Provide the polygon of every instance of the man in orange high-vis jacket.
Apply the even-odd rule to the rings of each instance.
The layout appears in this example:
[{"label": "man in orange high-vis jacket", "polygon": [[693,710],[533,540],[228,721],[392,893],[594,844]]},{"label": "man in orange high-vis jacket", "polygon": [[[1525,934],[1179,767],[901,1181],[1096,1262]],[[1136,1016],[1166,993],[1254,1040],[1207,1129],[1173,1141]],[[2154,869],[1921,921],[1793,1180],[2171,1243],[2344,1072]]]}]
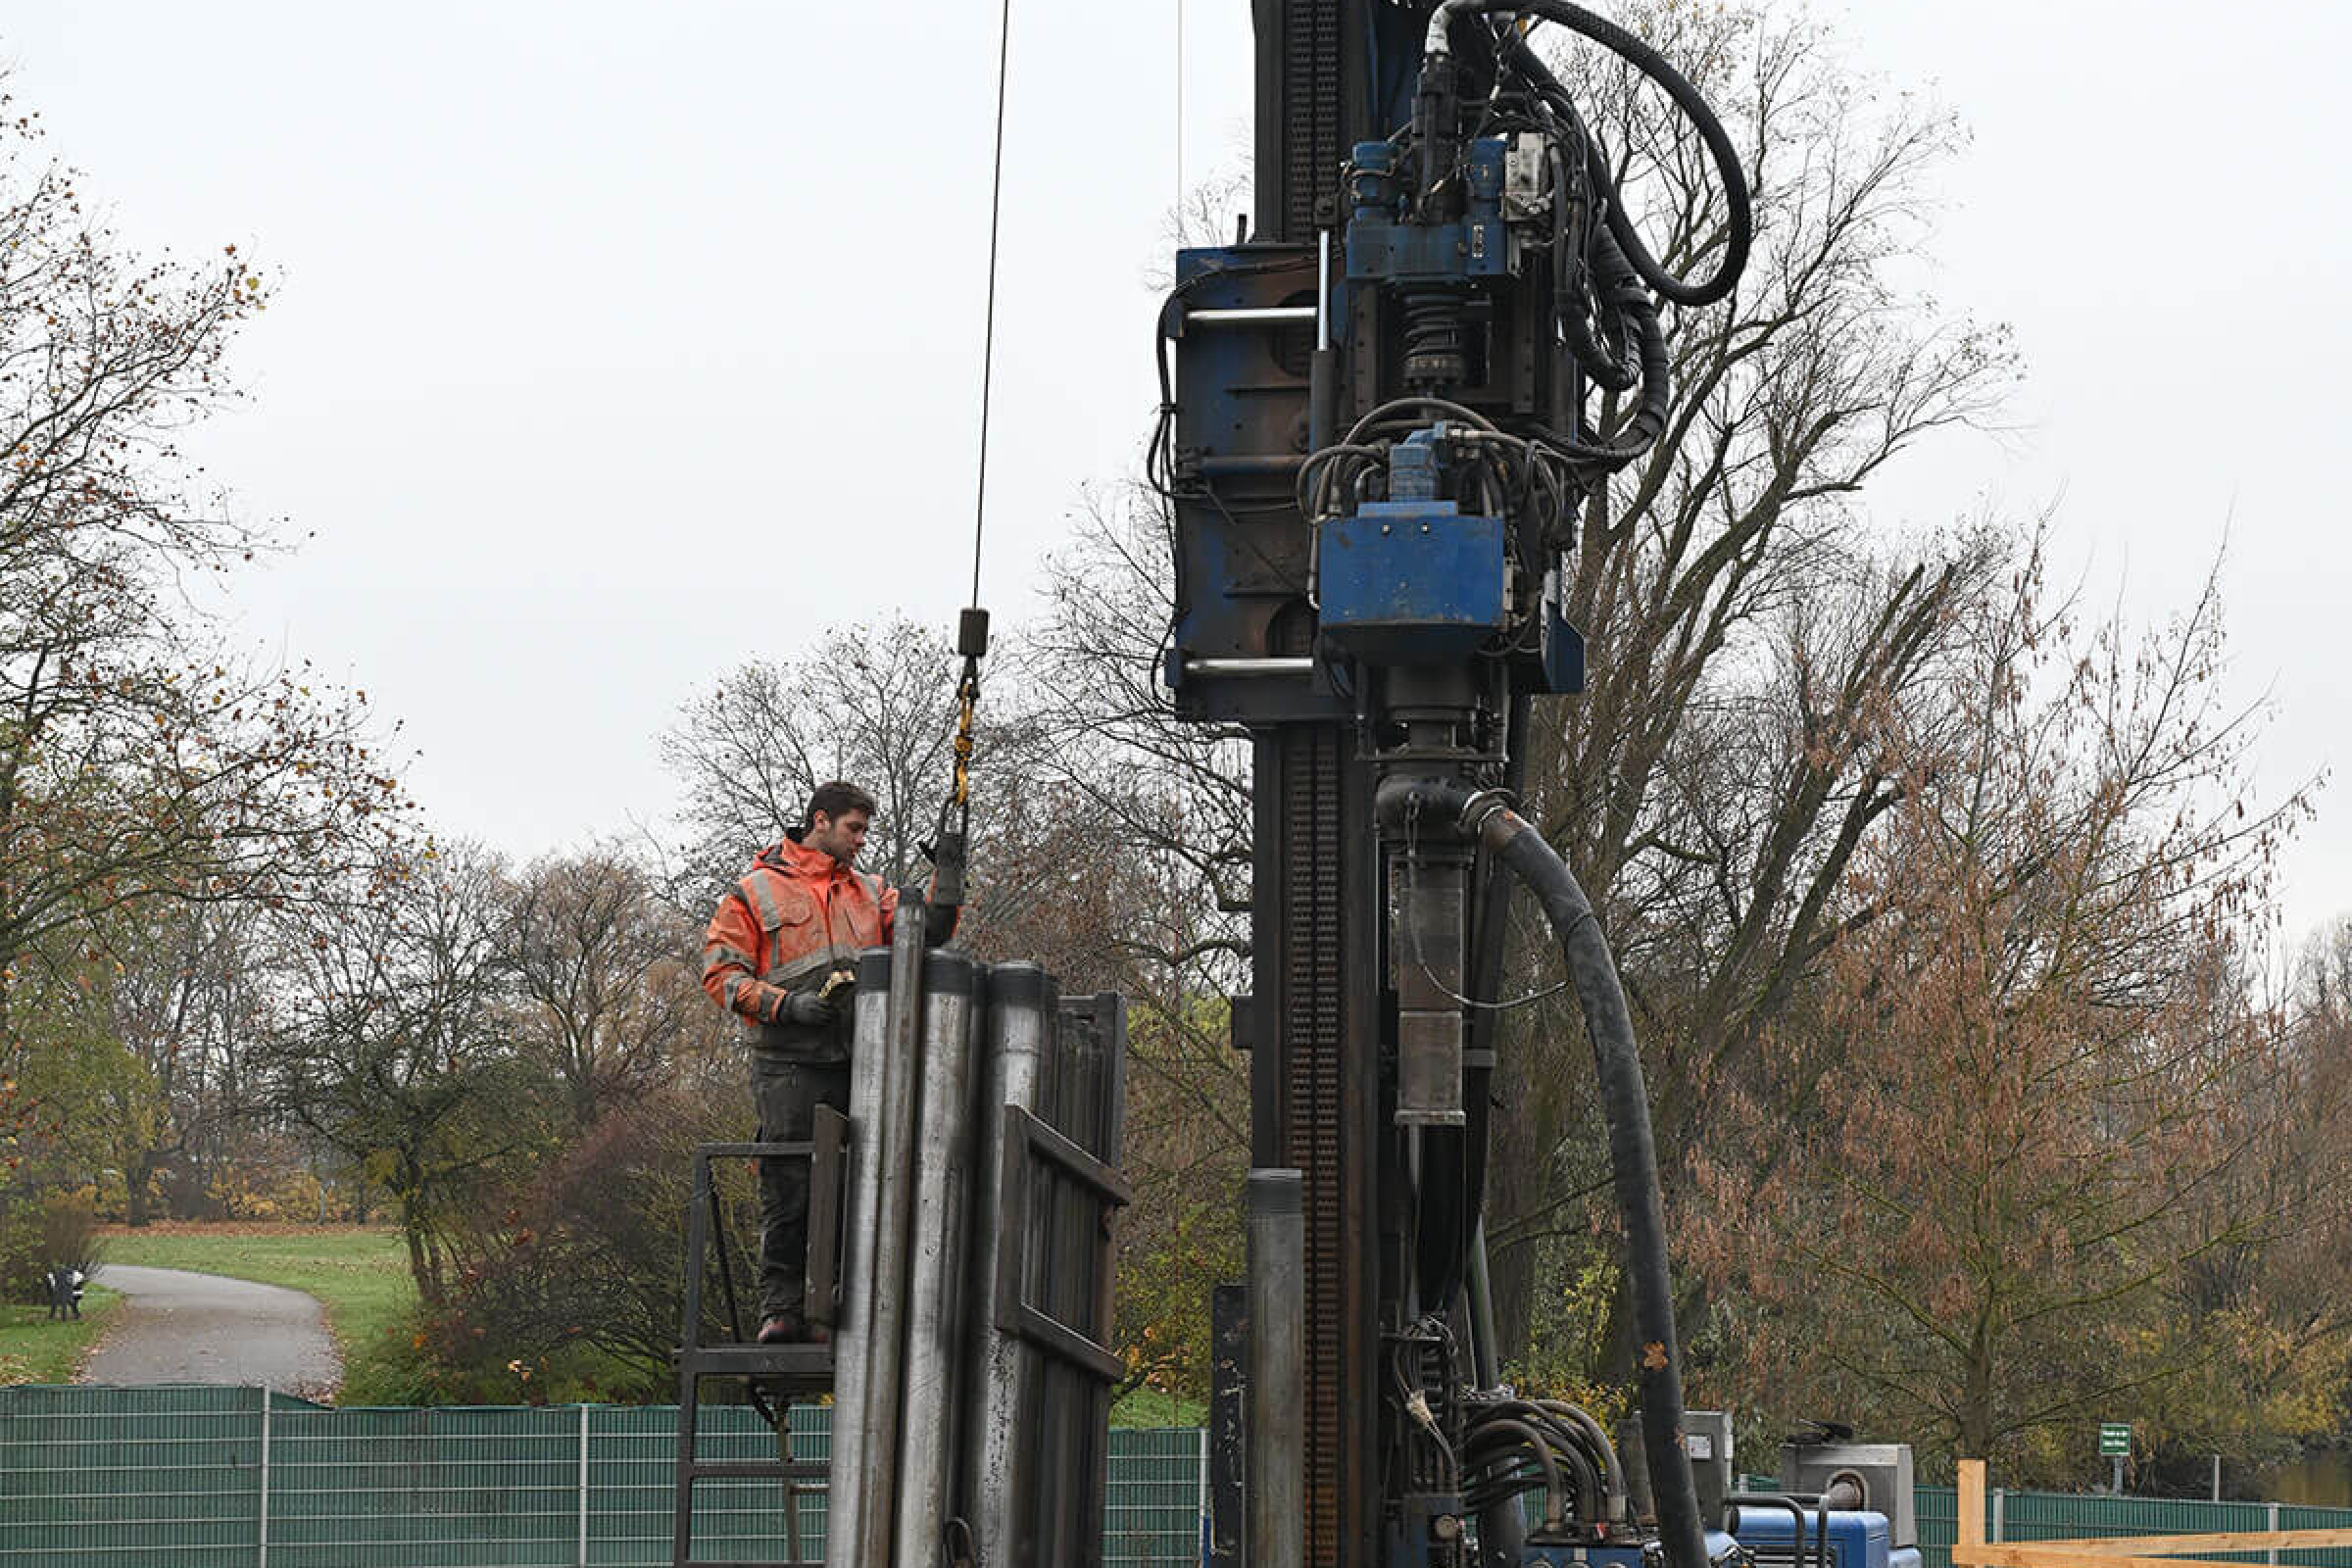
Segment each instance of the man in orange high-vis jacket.
[{"label": "man in orange high-vis jacket", "polygon": [[[853,866],[867,837],[875,802],[855,785],[832,781],[813,791],[803,825],[759,854],[750,869],[721,902],[706,932],[703,988],[744,1027],[762,1142],[800,1142],[811,1138],[816,1105],[847,1111],[850,1080],[850,982],[858,953],[892,941],[900,892]],[[824,1337],[808,1320],[804,1297],[809,1169],[804,1159],[761,1160],[761,1343]],[[956,906],[935,903],[926,912],[926,944],[944,941],[955,927]]]}]

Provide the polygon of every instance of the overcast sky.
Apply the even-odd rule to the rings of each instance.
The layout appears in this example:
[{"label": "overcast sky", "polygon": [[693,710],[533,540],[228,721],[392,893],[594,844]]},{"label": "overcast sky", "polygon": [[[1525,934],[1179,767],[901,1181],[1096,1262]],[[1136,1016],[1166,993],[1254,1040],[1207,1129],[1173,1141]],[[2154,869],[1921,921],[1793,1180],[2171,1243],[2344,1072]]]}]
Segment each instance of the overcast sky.
[{"label": "overcast sky", "polygon": [[[625,827],[670,802],[653,743],[681,701],[746,658],[792,655],[820,626],[904,612],[947,629],[967,588],[996,13],[988,3],[215,5],[53,2],[15,6],[0,37],[18,97],[128,242],[197,258],[235,242],[281,285],[233,357],[251,400],[193,443],[248,514],[316,533],[295,558],[240,584],[234,609],[252,638],[368,689],[419,753],[410,777],[434,824],[526,856]],[[2182,606],[2227,535],[2233,694],[2276,705],[2259,782],[2272,797],[2352,759],[2352,681],[2341,670],[2352,557],[2343,518],[2352,211],[2337,151],[2352,121],[2338,75],[2352,49],[2352,9],[2314,1],[2230,8],[1987,0],[1976,5],[1816,6],[1860,69],[1956,107],[1975,142],[1943,174],[1934,285],[1941,300],[2013,324],[2030,368],[2011,440],[1948,439],[1877,486],[1871,509],[1884,525],[2055,507],[2062,566],[2143,618]],[[1126,471],[1154,401],[1147,347],[1165,214],[1179,182],[1177,0],[1016,0],[986,599],[1006,620],[1024,613],[1083,487]],[[1183,0],[1183,174],[1232,166],[1248,138],[1248,0]],[[2339,780],[2283,865],[2290,933],[2352,907],[2352,809]]]}]

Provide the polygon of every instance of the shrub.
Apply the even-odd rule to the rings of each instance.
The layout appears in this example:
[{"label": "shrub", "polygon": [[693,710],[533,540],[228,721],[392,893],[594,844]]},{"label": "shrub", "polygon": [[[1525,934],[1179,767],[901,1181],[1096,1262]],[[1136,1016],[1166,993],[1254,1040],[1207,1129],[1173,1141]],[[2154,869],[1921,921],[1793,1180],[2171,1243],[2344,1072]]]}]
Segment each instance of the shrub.
[{"label": "shrub", "polygon": [[40,1304],[46,1301],[42,1276],[55,1267],[77,1268],[89,1273],[100,1259],[98,1220],[94,1200],[87,1191],[15,1196],[0,1212],[0,1290],[12,1301]]},{"label": "shrub", "polygon": [[[695,1145],[740,1136],[745,1107],[669,1088],[652,1092],[608,1110],[573,1147],[470,1220],[452,1247],[457,1268],[445,1309],[412,1324],[407,1378],[441,1396],[531,1401],[577,1390],[615,1399],[662,1398],[673,1384],[668,1358],[677,1342],[682,1240]],[[747,1252],[757,1248],[757,1226],[749,1166],[721,1172],[735,1248],[734,1280],[743,1311],[756,1321],[759,1290]],[[709,1291],[711,1335],[721,1336],[716,1285]]]}]

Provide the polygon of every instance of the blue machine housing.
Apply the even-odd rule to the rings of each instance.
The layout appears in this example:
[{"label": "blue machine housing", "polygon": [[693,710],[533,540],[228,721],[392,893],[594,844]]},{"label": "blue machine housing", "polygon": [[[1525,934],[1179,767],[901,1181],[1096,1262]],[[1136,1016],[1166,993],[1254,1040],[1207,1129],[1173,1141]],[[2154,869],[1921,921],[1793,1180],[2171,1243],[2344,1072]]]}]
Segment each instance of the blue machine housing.
[{"label": "blue machine housing", "polygon": [[[1186,662],[1311,653],[1312,532],[1296,519],[1292,484],[1308,437],[1308,365],[1316,345],[1313,321],[1279,321],[1249,326],[1187,324],[1193,312],[1295,310],[1317,301],[1316,252],[1308,246],[1247,245],[1179,251],[1176,293],[1163,313],[1161,327],[1177,392],[1170,466],[1175,471],[1174,623],[1161,678],[1187,718],[1259,722],[1348,717],[1348,701],[1309,679],[1226,679],[1188,675]],[[1348,291],[1334,278],[1331,310],[1344,311]]]},{"label": "blue machine housing", "polygon": [[1401,221],[1402,185],[1394,172],[1396,149],[1387,142],[1362,142],[1353,149],[1350,178],[1351,214],[1346,236],[1347,276],[1352,281],[1406,282],[1503,276],[1508,272],[1508,249],[1501,208],[1507,150],[1504,140],[1488,136],[1471,142],[1467,154],[1467,194],[1463,219],[1444,225]]},{"label": "blue machine housing", "polygon": [[[1887,1516],[1874,1511],[1832,1510],[1827,1517],[1826,1544],[1830,1559],[1825,1565],[1813,1553],[1820,1517],[1816,1510],[1806,1509],[1804,1552],[1807,1568],[1920,1568],[1921,1556],[1916,1544],[1893,1548]],[[1786,1509],[1742,1505],[1733,1510],[1733,1530],[1739,1541],[1762,1568],[1792,1568],[1796,1555],[1791,1538],[1795,1521]]]},{"label": "blue machine housing", "polygon": [[1501,517],[1460,514],[1452,501],[1407,500],[1364,504],[1355,514],[1321,523],[1317,574],[1322,637],[1330,646],[1352,657],[1383,664],[1434,664],[1465,660],[1504,627],[1505,534]]}]

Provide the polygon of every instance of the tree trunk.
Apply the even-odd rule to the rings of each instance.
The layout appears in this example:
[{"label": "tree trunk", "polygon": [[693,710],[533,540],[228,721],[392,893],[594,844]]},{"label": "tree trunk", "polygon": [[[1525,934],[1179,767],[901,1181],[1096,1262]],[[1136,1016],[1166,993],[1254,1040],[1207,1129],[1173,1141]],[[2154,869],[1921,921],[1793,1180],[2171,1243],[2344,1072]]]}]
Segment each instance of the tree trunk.
[{"label": "tree trunk", "polygon": [[428,1307],[439,1308],[444,1298],[438,1256],[424,1222],[421,1199],[421,1173],[404,1162],[399,1183],[392,1195],[400,1208],[402,1230],[413,1277],[420,1299]]},{"label": "tree trunk", "polygon": [[1956,1452],[1959,1457],[1991,1460],[1996,1434],[1993,1401],[1993,1354],[1988,1328],[1981,1319],[1968,1350],[1960,1404],[1956,1420]]},{"label": "tree trunk", "polygon": [[153,1217],[149,1198],[149,1189],[159,1163],[159,1153],[155,1151],[147,1151],[138,1155],[131,1163],[126,1175],[125,1221],[131,1227],[145,1227]]}]

